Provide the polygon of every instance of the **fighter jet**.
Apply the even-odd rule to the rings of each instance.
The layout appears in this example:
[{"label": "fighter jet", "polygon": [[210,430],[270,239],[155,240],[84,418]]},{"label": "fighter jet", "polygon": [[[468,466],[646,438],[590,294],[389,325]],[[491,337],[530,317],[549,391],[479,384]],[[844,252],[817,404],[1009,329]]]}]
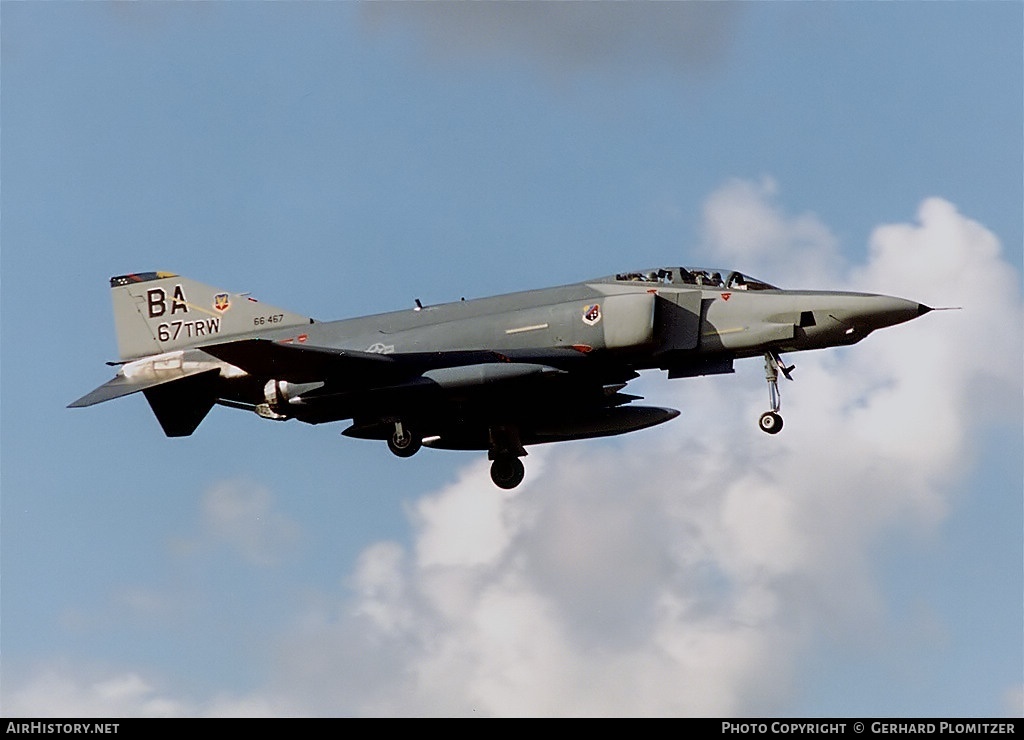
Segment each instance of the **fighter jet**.
[{"label": "fighter jet", "polygon": [[406,458],[426,448],[487,451],[494,483],[502,489],[516,488],[524,478],[523,458],[529,445],[623,434],[667,422],[680,414],[675,409],[633,404],[641,398],[624,390],[643,370],[665,370],[669,379],[732,373],[736,359],[763,357],[771,407],[760,416],[759,429],[773,435],[782,429],[779,375],[792,379],[793,366],[784,363],[781,354],[854,344],[875,330],[911,320],[934,309],[922,304],[884,295],[828,291],[785,290],[734,270],[668,267],[612,275],[569,285],[428,306],[418,300],[406,310],[336,321],[320,321],[167,272],[140,272],[110,278],[120,360],[116,377],[69,405],[83,407],[142,391],[167,437],[190,436],[215,404],[250,411],[265,419],[316,424],[350,420],[342,435],[385,442],[395,455]]}]

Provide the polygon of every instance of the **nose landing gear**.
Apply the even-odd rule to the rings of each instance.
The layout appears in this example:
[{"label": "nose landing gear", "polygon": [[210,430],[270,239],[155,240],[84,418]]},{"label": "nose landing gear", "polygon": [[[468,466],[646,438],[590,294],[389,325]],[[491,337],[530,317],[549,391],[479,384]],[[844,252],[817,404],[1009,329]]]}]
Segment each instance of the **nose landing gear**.
[{"label": "nose landing gear", "polygon": [[770,434],[777,434],[783,428],[783,420],[779,412],[781,407],[781,396],[778,385],[778,378],[780,370],[787,380],[793,380],[791,372],[795,369],[795,365],[787,366],[783,363],[781,356],[776,352],[767,352],[765,356],[765,377],[769,387],[771,410],[761,414],[759,421],[759,428],[763,431]]}]

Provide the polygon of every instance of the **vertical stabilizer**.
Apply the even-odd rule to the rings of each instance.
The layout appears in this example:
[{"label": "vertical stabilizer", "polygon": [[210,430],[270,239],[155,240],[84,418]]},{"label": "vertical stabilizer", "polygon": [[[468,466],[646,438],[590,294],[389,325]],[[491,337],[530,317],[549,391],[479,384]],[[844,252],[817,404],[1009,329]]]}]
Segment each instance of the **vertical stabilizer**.
[{"label": "vertical stabilizer", "polygon": [[213,341],[311,322],[307,317],[256,301],[246,295],[233,293],[166,272],[144,272],[113,277],[110,281],[120,359],[129,360],[195,346]]}]

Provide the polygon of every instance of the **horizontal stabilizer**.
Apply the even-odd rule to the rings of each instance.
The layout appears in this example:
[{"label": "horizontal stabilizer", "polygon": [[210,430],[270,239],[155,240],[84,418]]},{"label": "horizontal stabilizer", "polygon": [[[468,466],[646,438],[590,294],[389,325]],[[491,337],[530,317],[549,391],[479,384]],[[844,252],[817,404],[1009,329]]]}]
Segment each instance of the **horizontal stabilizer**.
[{"label": "horizontal stabilizer", "polygon": [[151,376],[131,378],[120,373],[109,381],[68,405],[68,408],[75,408],[86,407],[125,396],[164,384],[184,379],[204,371],[209,371],[208,367],[200,367],[195,369],[181,371],[172,375],[165,374],[155,378]]}]

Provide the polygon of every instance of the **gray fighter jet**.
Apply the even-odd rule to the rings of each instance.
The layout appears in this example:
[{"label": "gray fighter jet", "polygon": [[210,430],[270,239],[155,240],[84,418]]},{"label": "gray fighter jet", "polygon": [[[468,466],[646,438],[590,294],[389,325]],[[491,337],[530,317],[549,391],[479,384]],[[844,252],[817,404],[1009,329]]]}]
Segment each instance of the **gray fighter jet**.
[{"label": "gray fighter jet", "polygon": [[792,378],[780,354],[856,343],[875,330],[907,321],[933,310],[923,304],[882,295],[826,291],[784,290],[736,271],[672,267],[613,275],[576,284],[432,306],[415,305],[406,310],[326,323],[166,272],[121,275],[110,279],[120,359],[117,376],[69,406],[83,407],[142,391],[167,436],[190,436],[215,404],[252,411],[266,419],[322,423],[351,419],[345,436],[385,441],[396,456],[409,457],[423,447],[488,451],[494,484],[509,490],[523,481],[527,445],[621,434],[666,422],[680,413],[673,409],[632,404],[640,397],[623,392],[628,382],[647,369],[667,370],[669,379],[730,373],[737,358],[763,357],[771,407],[759,419],[760,429],[773,435],[781,430],[779,374]]}]

